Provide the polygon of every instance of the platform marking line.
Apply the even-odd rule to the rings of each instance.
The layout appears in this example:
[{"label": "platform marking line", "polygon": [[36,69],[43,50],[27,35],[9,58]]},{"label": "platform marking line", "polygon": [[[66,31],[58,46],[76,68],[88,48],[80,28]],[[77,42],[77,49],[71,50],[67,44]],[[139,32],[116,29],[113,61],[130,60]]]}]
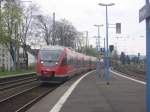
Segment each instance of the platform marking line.
[{"label": "platform marking line", "polygon": [[92,71],[87,73],[80,78],[75,82],[72,84],[72,85],[64,94],[58,101],[54,106],[49,112],[59,112],[64,104],[67,100],[73,91],[82,79],[84,78],[88,75],[95,71],[95,70]]},{"label": "platform marking line", "polygon": [[119,73],[115,72],[111,70],[109,71],[111,72],[118,76],[128,79],[141,84],[146,85],[146,82],[140,81],[126,76],[122,75]]}]

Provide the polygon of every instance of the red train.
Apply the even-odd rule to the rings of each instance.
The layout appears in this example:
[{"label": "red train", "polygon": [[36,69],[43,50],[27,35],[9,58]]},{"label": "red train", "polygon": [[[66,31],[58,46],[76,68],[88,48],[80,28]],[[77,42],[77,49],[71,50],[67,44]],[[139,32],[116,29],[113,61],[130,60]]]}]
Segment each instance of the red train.
[{"label": "red train", "polygon": [[69,49],[69,48],[64,47],[60,46],[48,46],[39,50],[37,58],[37,74],[40,81],[46,83],[44,82],[53,83],[57,83],[65,81],[67,79],[75,74],[77,74],[90,70],[95,69],[96,58],[95,57],[87,56],[83,54],[79,53]]}]

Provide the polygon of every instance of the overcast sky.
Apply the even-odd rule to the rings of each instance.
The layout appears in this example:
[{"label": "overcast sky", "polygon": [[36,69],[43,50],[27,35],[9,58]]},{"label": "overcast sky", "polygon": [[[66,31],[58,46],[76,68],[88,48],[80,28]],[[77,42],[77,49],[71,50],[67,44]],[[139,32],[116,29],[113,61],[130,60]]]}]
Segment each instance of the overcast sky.
[{"label": "overcast sky", "polygon": [[[145,20],[141,23],[139,23],[139,9],[145,4],[145,0],[32,0],[33,2],[39,5],[44,13],[52,15],[53,12],[57,13],[56,14],[56,20],[58,20],[64,18],[70,21],[76,27],[78,31],[89,31],[89,36],[91,44],[95,45],[95,39],[91,37],[96,36],[97,36],[97,28],[92,25],[97,24],[104,24],[104,25],[103,29],[102,27],[100,33],[101,37],[105,37],[105,8],[101,6],[97,5],[97,4],[101,2],[104,3],[115,3],[115,6],[108,7],[109,21],[110,24],[114,24],[118,22],[121,22],[122,26],[122,34],[120,35],[116,35],[115,33],[115,29],[110,27],[109,32],[109,44],[113,44],[116,45],[118,50],[121,51],[125,50],[126,53],[131,54],[137,54],[139,51],[141,54],[145,54]],[[117,39],[114,37],[123,37]],[[101,46],[103,43],[101,38]]]}]

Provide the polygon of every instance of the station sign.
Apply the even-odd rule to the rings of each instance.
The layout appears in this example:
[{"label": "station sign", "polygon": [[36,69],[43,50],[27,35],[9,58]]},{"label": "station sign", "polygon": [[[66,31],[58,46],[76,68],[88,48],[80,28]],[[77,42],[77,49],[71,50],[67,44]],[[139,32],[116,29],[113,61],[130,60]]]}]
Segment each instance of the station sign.
[{"label": "station sign", "polygon": [[139,12],[139,22],[141,22],[145,19],[149,18],[150,16],[150,3],[148,4],[147,4],[140,9]]}]

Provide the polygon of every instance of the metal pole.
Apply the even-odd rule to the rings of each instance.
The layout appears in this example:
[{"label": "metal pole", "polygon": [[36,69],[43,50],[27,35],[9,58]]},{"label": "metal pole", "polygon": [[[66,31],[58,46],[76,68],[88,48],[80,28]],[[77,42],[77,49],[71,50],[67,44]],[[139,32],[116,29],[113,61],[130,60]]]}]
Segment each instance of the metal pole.
[{"label": "metal pole", "polygon": [[52,45],[53,45],[57,44],[55,42],[55,12],[53,12],[53,23],[52,36],[52,41],[53,39]]},{"label": "metal pole", "polygon": [[106,68],[105,72],[106,70],[105,77],[106,82],[107,80],[107,85],[109,85],[109,78],[110,80],[109,75],[109,54],[108,41],[108,17],[107,8],[108,6],[112,6],[116,4],[112,3],[106,4],[102,3],[99,3],[98,5],[107,7],[106,8],[106,53],[105,60],[106,58],[106,63],[105,70]]},{"label": "metal pole", "polygon": [[96,66],[96,72],[97,80],[99,77],[99,72],[100,74],[99,67],[99,40],[98,42],[99,38],[97,36],[96,41],[96,51],[97,55]]},{"label": "metal pole", "polygon": [[146,0],[146,4],[150,3],[149,2],[149,0]]},{"label": "metal pole", "polygon": [[99,43],[99,49],[100,47],[100,26],[98,26],[98,43],[99,41],[98,45]]},{"label": "metal pole", "polygon": [[97,68],[96,66],[97,72],[97,78],[99,78],[99,77],[100,69],[99,71],[100,67],[99,55],[100,45],[100,38],[99,34],[100,30],[99,32],[100,24],[98,27],[98,33],[97,42],[98,40],[97,45]]},{"label": "metal pole", "polygon": [[107,5],[106,7],[106,71],[105,78],[107,82],[108,85],[109,83],[109,54],[108,41],[108,16]]},{"label": "metal pole", "polygon": [[100,27],[104,26],[102,25],[95,25],[93,26],[98,27],[98,33],[97,31],[98,35],[97,33],[96,44],[96,51],[97,55],[96,68],[96,74],[97,78],[99,78],[100,70],[100,62],[99,58],[100,46]]},{"label": "metal pole", "polygon": [[97,33],[98,37],[97,35],[98,43],[99,48],[100,46],[100,27],[103,27],[103,24],[99,25],[95,25],[93,26],[98,27],[98,33],[97,31],[98,35]]},{"label": "metal pole", "polygon": [[99,58],[100,46],[100,24],[98,27],[98,34],[97,41],[98,39],[97,45],[98,49],[97,54],[97,59],[98,57],[97,62],[97,78],[101,77],[100,76],[100,62]]},{"label": "metal pole", "polygon": [[[146,88],[147,94],[146,95],[147,99],[146,97],[147,101],[147,112],[150,112],[150,18],[147,18],[146,21],[146,51],[147,63],[146,67],[147,65],[147,69],[146,72],[147,70],[146,75],[147,73]],[[146,4],[149,4],[149,0],[146,0]]]},{"label": "metal pole", "polygon": [[99,79],[100,75],[100,64],[99,55],[101,51],[100,50],[100,27],[103,25],[98,25],[98,33],[97,31],[98,35],[97,34],[98,38],[97,37],[98,42],[97,44],[99,51],[98,49],[97,56],[98,54],[97,58],[98,56],[97,67],[98,71],[97,76]]},{"label": "metal pole", "polygon": [[87,32],[87,48],[89,48],[89,42],[88,35],[89,37],[88,32],[87,30]]},{"label": "metal pole", "polygon": [[149,45],[150,41],[150,18],[146,19],[146,50],[147,64],[147,112],[150,112],[150,43]]},{"label": "metal pole", "polygon": [[[99,77],[99,59],[97,57],[96,66],[96,74],[98,80]],[[98,54],[98,53],[97,52],[97,54]]]},{"label": "metal pole", "polygon": [[107,74],[106,69],[106,46],[105,37],[104,39],[104,77],[106,77],[106,72]]},{"label": "metal pole", "polygon": [[88,42],[87,43],[88,39],[88,31],[86,31],[86,54],[87,54]]}]

